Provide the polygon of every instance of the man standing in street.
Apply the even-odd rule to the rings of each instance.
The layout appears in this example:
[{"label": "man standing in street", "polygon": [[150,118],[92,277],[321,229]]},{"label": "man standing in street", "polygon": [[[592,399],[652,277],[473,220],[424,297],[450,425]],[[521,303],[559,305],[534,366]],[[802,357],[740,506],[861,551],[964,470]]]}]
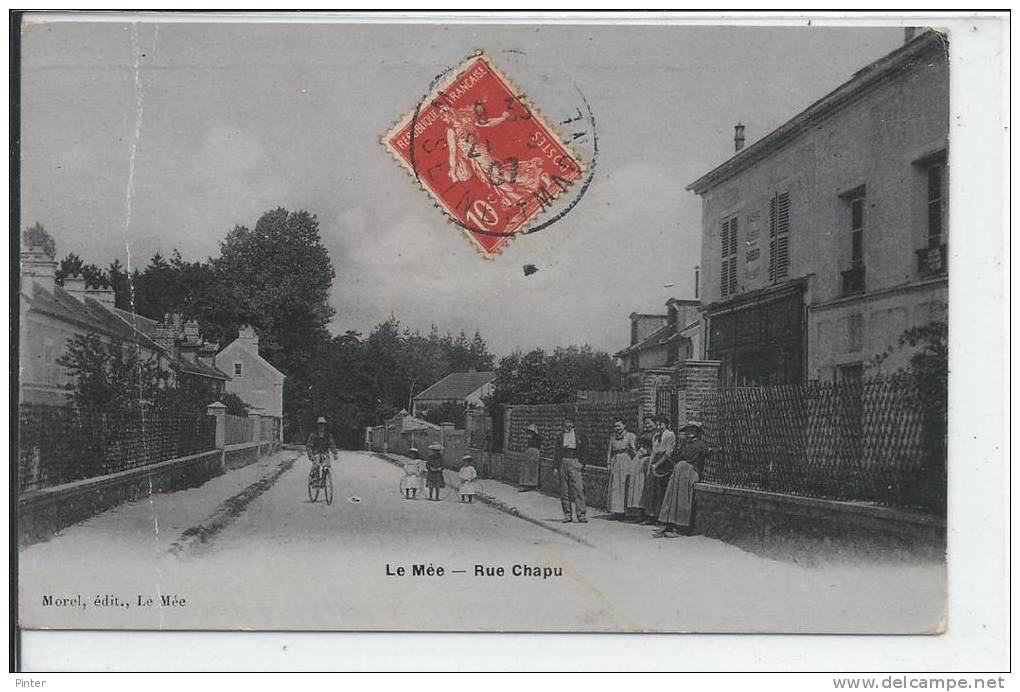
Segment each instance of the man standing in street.
[{"label": "man standing in street", "polygon": [[564,420],[564,427],[556,447],[556,455],[559,461],[561,494],[561,505],[564,517],[564,523],[569,523],[573,521],[572,504],[579,523],[586,523],[586,508],[583,483],[583,475],[584,463],[582,462],[584,445],[583,438],[575,431],[573,419],[568,416]]}]

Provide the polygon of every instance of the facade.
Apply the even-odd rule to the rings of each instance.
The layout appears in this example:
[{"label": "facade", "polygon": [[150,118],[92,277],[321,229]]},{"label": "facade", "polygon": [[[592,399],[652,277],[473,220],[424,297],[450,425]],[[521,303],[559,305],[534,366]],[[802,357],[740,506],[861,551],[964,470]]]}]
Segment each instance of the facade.
[{"label": "facade", "polygon": [[259,339],[254,329],[247,325],[241,327],[237,338],[215,355],[216,366],[228,374],[230,379],[226,386],[226,392],[235,394],[252,407],[251,413],[282,419],[283,407],[283,387],[286,376],[265,359],[259,355]]},{"label": "facade", "polygon": [[682,361],[701,357],[701,331],[698,310],[700,304],[699,300],[683,300],[673,298],[666,302],[666,315],[658,315],[634,313],[630,314],[631,326],[631,344],[613,355],[621,362],[625,374],[630,381],[637,374],[647,370],[673,367]]},{"label": "facade", "polygon": [[[949,77],[944,36],[927,31],[855,74],[853,78],[772,132],[687,187],[703,199],[701,286],[707,359],[721,361],[724,384],[773,384],[806,380],[839,381],[904,366],[909,355],[897,349],[899,337],[907,328],[946,319],[948,293],[947,244]],[[874,359],[892,351],[881,365]],[[742,127],[738,127],[738,149],[742,143]]]},{"label": "facade", "polygon": [[88,288],[81,277],[66,277],[63,287],[56,285],[57,264],[53,256],[41,248],[31,247],[21,253],[21,262],[19,351],[20,355],[19,398],[20,403],[59,406],[68,405],[67,386],[71,383],[70,376],[58,362],[66,351],[68,340],[78,336],[95,335],[108,344],[118,340],[138,347],[140,359],[154,361],[170,376],[171,381],[192,376],[200,378],[216,391],[222,392],[227,376],[213,368],[199,368],[182,361],[173,350],[163,348],[145,327],[146,319],[115,309],[113,290]]},{"label": "facade", "polygon": [[491,394],[494,388],[495,372],[487,371],[470,371],[450,374],[413,397],[413,417],[423,416],[430,409],[446,403],[465,403],[468,408],[481,407],[485,404],[483,399]]}]

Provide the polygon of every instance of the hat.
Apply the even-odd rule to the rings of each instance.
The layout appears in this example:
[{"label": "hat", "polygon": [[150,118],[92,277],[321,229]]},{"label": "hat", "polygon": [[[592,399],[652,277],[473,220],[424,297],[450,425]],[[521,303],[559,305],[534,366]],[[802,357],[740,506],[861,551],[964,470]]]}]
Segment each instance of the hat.
[{"label": "hat", "polygon": [[473,461],[473,457],[469,454],[464,454],[466,455],[462,456],[461,461]]},{"label": "hat", "polygon": [[702,423],[697,421],[689,421],[680,427],[680,431],[692,429],[702,433],[704,432],[704,427]]},{"label": "hat", "polygon": [[436,443],[431,443],[428,447],[429,450],[438,451],[442,451],[442,447],[440,444]]},{"label": "hat", "polygon": [[419,452],[418,448],[411,446],[408,451],[411,452]]},{"label": "hat", "polygon": [[526,428],[526,430],[531,431],[537,433],[539,432],[537,425],[534,423],[530,423]]},{"label": "hat", "polygon": [[325,418],[325,417],[320,416],[317,420],[317,424],[324,424],[327,422]]}]

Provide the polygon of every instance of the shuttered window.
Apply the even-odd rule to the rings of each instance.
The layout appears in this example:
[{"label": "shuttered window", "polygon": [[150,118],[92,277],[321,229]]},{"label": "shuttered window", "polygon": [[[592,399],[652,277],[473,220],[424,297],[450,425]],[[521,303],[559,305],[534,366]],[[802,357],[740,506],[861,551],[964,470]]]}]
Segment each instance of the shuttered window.
[{"label": "shuttered window", "polygon": [[786,279],[789,273],[789,242],[790,210],[789,193],[776,193],[770,201],[769,222],[770,235],[769,252],[769,279],[771,283],[777,283]]},{"label": "shuttered window", "polygon": [[738,219],[734,217],[723,222],[721,232],[721,256],[720,291],[721,297],[727,297],[737,292],[737,249]]}]

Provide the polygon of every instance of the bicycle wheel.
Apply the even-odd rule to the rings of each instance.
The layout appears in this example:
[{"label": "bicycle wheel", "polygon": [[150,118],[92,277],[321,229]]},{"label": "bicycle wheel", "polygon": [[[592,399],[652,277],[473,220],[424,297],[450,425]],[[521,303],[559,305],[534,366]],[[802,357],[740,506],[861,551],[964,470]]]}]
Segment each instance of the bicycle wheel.
[{"label": "bicycle wheel", "polygon": [[323,485],[324,497],[327,505],[331,505],[334,495],[332,472],[327,468],[325,472],[325,477],[322,484]]},{"label": "bicycle wheel", "polygon": [[312,479],[310,478],[308,482],[308,494],[310,502],[316,502],[318,497],[319,491],[317,483]]}]

